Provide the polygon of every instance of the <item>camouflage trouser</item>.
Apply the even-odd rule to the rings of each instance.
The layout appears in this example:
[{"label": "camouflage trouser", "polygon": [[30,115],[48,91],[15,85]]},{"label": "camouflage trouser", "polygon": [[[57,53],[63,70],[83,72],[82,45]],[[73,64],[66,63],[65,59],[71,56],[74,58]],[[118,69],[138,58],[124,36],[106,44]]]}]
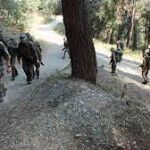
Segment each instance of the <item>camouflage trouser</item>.
[{"label": "camouflage trouser", "polygon": [[[40,64],[36,63],[34,63],[33,70],[33,77],[37,76],[38,79],[40,75]],[[34,67],[35,65],[35,69],[34,71]]]},{"label": "camouflage trouser", "polygon": [[110,60],[111,67],[111,71],[112,69],[111,73],[116,73],[117,64],[116,53],[114,52],[112,52],[111,61]]},{"label": "camouflage trouser", "polygon": [[28,82],[32,81],[33,77],[33,63],[32,63],[28,61],[23,61],[22,67],[25,73],[27,78],[27,82]]},{"label": "camouflage trouser", "polygon": [[12,57],[11,60],[12,73],[12,79],[14,79],[18,74],[18,72],[15,66],[15,58]]},{"label": "camouflage trouser", "polygon": [[144,82],[145,84],[148,83],[148,75],[150,67],[150,59],[148,58],[144,58],[143,60],[143,64],[141,65],[142,69],[142,76],[144,80],[143,84]]},{"label": "camouflage trouser", "polygon": [[0,103],[3,99],[3,98],[6,94],[7,89],[4,87],[4,82],[3,84],[2,79],[4,75],[4,69],[3,65],[0,65]]},{"label": "camouflage trouser", "polygon": [[63,48],[64,53],[62,58],[65,59],[66,54],[67,52],[70,57],[70,52],[69,48]]}]

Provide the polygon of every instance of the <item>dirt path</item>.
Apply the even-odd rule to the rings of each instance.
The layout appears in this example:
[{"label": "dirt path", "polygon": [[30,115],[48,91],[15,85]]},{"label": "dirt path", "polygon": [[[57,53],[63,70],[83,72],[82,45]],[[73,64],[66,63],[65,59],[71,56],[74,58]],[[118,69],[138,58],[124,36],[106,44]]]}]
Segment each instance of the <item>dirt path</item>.
[{"label": "dirt path", "polygon": [[30,30],[30,31],[35,38],[39,41],[43,50],[43,61],[45,65],[43,66],[41,66],[41,72],[40,79],[38,80],[33,81],[33,84],[31,85],[26,85],[26,78],[24,73],[22,70],[21,66],[17,65],[18,71],[19,71],[19,75],[14,82],[10,81],[11,78],[10,75],[7,75],[4,80],[6,81],[6,84],[8,88],[7,97],[6,95],[5,100],[1,106],[0,104],[0,107],[3,107],[3,105],[8,104],[9,106],[9,102],[11,102],[16,101],[14,100],[19,99],[24,95],[30,94],[29,93],[31,89],[34,89],[35,85],[37,85],[44,81],[49,76],[57,71],[62,69],[69,64],[69,60],[67,56],[65,60],[63,60],[61,59],[62,55],[63,55],[61,51],[63,43],[63,39],[64,37],[60,35],[53,31],[53,29],[62,19],[62,17],[59,17],[55,18],[55,20],[48,24],[44,24],[43,22],[43,18],[35,14],[33,20],[33,24],[31,29]]},{"label": "dirt path", "polygon": [[[4,102],[0,104],[0,150],[94,150],[98,149],[103,150],[110,149],[114,150],[119,149],[127,150],[134,149],[142,149],[149,150],[150,145],[149,114],[150,110],[141,99],[142,97],[138,99],[127,101],[128,103],[124,100],[111,95],[112,92],[117,95],[117,91],[121,90],[119,94],[122,94],[121,88],[124,83],[120,83],[117,78],[112,76],[106,71],[99,70],[100,73],[98,77],[100,84],[103,88],[100,88],[81,81],[64,80],[64,77],[57,77],[50,79],[46,79],[52,74],[69,64],[69,59],[63,60],[61,58],[63,53],[59,50],[62,48],[63,37],[55,33],[52,29],[59,22],[63,20],[59,17],[48,25],[42,24],[43,19],[36,15],[35,18],[38,18],[38,22],[34,21],[34,25],[31,31],[34,35],[41,43],[43,50],[43,55],[44,65],[41,69],[41,76],[39,81],[34,81],[32,85],[26,85],[25,76],[20,66],[17,66],[19,70],[19,76],[15,82],[11,82],[9,76],[6,77],[8,88],[7,96]],[[125,73],[130,75],[129,78],[133,77],[134,81],[141,86],[140,83],[137,83],[136,76],[133,71],[138,64],[137,63],[124,60],[122,64],[123,71],[121,73],[121,66],[119,66],[121,76],[125,75]],[[104,69],[109,70],[108,65],[109,54],[100,53],[97,50],[98,66],[104,65]],[[130,88],[127,87],[126,94],[133,97]],[[111,91],[106,92],[102,91],[105,87]],[[138,89],[132,92],[137,93]],[[144,101],[148,101],[147,97]]]}]

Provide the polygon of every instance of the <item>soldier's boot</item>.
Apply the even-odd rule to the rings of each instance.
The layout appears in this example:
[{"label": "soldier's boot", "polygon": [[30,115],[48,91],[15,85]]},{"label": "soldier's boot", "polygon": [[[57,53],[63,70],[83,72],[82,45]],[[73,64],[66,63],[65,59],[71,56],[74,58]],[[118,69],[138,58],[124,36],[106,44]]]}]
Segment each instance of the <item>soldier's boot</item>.
[{"label": "soldier's boot", "polygon": [[65,48],[64,53],[64,54],[62,58],[62,59],[66,59],[65,58],[67,52]]},{"label": "soldier's boot", "polygon": [[1,91],[0,94],[0,103],[4,101]]},{"label": "soldier's boot", "polygon": [[148,81],[145,80],[144,82],[141,82],[146,85],[147,83],[148,85]]},{"label": "soldier's boot", "polygon": [[33,73],[32,78],[34,81],[36,74],[34,69],[33,67]]},{"label": "soldier's boot", "polygon": [[32,79],[29,77],[27,77],[27,84],[32,84]]},{"label": "soldier's boot", "polygon": [[5,87],[3,83],[0,83],[0,102],[4,101],[3,100],[3,97],[7,96],[6,95],[7,88]]},{"label": "soldier's boot", "polygon": [[28,73],[27,76],[27,82],[28,84],[32,84],[32,80],[33,78],[32,74]]},{"label": "soldier's boot", "polygon": [[15,79],[18,75],[18,72],[16,68],[14,67],[16,66],[12,66],[12,79],[10,80],[15,81]]},{"label": "soldier's boot", "polygon": [[36,67],[36,75],[37,75],[36,79],[39,79],[40,74],[39,67]]},{"label": "soldier's boot", "polygon": [[111,73],[116,73],[116,67],[117,65],[113,62],[112,61],[111,69],[112,69]]},{"label": "soldier's boot", "polygon": [[0,92],[0,103],[3,102],[3,92],[1,87]]},{"label": "soldier's boot", "polygon": [[141,83],[145,84],[148,84],[148,79],[147,74],[148,76],[149,69],[145,68],[142,69],[142,75],[144,80],[145,81]]}]

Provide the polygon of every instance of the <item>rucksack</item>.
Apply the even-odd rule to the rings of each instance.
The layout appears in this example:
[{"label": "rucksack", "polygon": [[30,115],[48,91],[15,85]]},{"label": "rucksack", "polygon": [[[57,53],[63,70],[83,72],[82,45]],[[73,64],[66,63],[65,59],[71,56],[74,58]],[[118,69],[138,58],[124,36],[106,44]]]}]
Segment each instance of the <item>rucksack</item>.
[{"label": "rucksack", "polygon": [[123,53],[122,50],[118,49],[117,48],[116,54],[116,58],[117,62],[121,62],[122,61],[122,57]]}]

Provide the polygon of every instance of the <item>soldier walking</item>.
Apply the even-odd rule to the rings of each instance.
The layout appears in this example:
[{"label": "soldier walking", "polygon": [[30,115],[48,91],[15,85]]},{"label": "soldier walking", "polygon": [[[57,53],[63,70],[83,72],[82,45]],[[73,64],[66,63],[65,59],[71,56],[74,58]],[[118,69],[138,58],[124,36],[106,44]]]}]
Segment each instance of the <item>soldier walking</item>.
[{"label": "soldier walking", "polygon": [[20,65],[20,60],[22,57],[22,66],[27,78],[27,83],[30,84],[32,83],[33,77],[33,66],[36,62],[36,64],[40,64],[40,61],[36,50],[35,47],[32,42],[28,41],[26,36],[25,34],[21,34],[20,37],[20,42],[18,48],[18,62]]},{"label": "soldier walking", "polygon": [[15,39],[11,38],[11,40],[10,38],[7,44],[8,50],[8,51],[11,56],[11,60],[10,60],[12,71],[12,79],[11,79],[13,82],[18,75],[18,72],[15,66],[16,62],[17,53],[17,49],[18,45]]},{"label": "soldier walking", "polygon": [[117,63],[121,62],[122,61],[122,57],[124,48],[123,44],[120,40],[118,41],[117,42],[117,49],[116,50],[113,48],[111,48],[111,57],[109,58],[111,58],[110,62],[111,68],[111,73],[116,73]]},{"label": "soldier walking", "polygon": [[146,84],[149,82],[148,79],[148,75],[150,67],[150,46],[149,44],[148,49],[145,50],[143,54],[143,63],[140,67],[142,68],[142,76],[144,80],[144,81],[141,83]]},{"label": "soldier walking", "polygon": [[41,55],[42,51],[41,47],[39,43],[39,42],[33,40],[33,39],[32,35],[28,32],[24,34],[27,36],[27,40],[30,42],[32,42],[37,53],[40,63],[34,62],[33,69],[33,77],[34,79],[36,75],[36,79],[39,79],[40,73],[40,64],[43,65],[44,65],[42,61],[42,53]]},{"label": "soldier walking", "polygon": [[7,88],[6,89],[3,83],[2,84],[2,79],[4,75],[4,69],[5,71],[4,66],[4,59],[6,62],[7,69],[6,69],[8,74],[9,72],[10,74],[11,69],[10,62],[10,56],[8,52],[6,47],[3,42],[0,41],[0,102],[4,101],[3,100],[3,98],[6,94]]}]

